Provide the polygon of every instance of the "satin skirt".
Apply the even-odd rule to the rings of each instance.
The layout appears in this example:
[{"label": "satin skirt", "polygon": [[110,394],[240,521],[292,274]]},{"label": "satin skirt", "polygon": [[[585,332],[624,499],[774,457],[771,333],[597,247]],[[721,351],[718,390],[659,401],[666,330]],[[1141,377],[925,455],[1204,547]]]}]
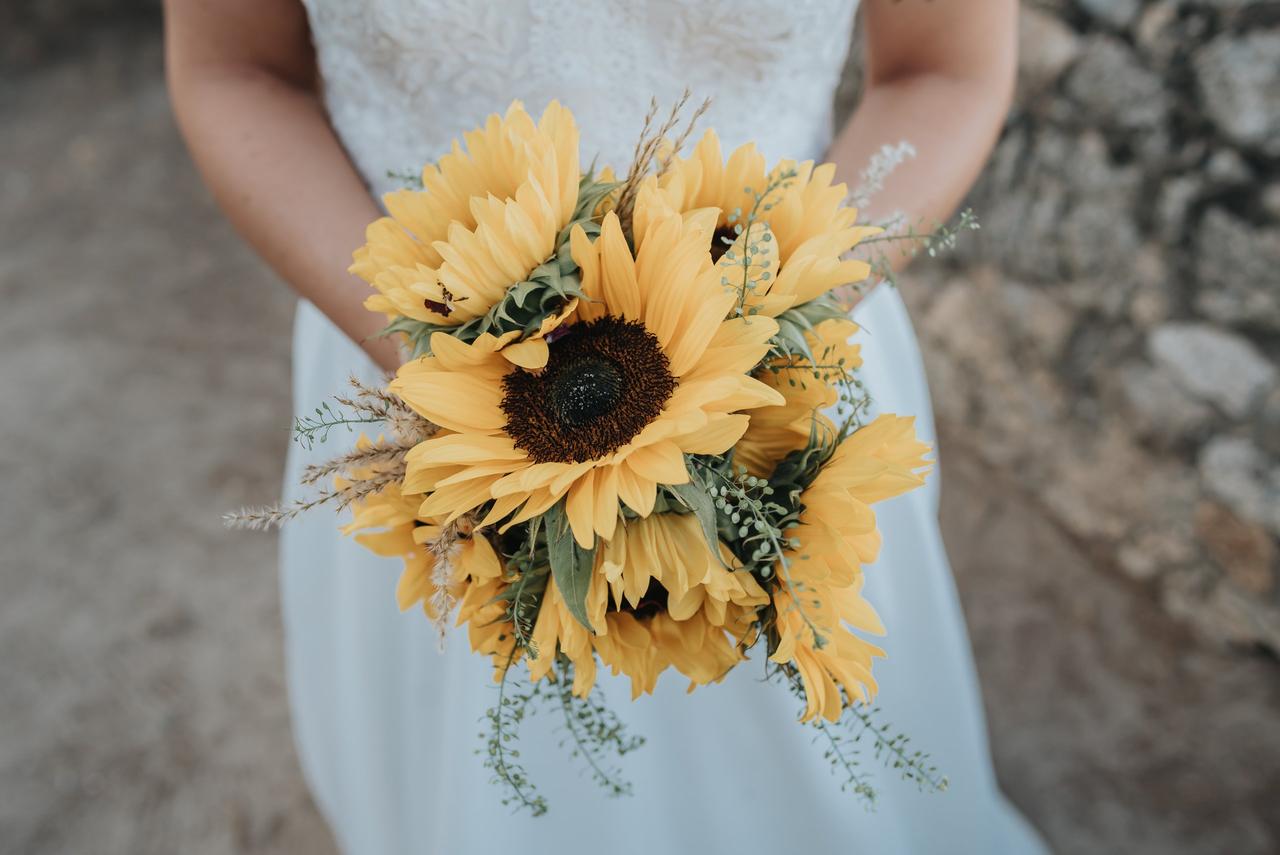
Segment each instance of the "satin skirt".
[{"label": "satin skirt", "polygon": [[[340,534],[333,513],[322,509],[286,527],[281,538],[281,576],[289,693],[297,746],[304,774],[343,851],[352,855],[465,855],[506,851],[537,853],[731,853],[830,852],[975,854],[1044,852],[1043,844],[999,792],[993,775],[979,690],[963,618],[938,526],[939,473],[935,468],[925,488],[876,506],[885,543],[878,561],[866,569],[866,595],[885,622],[887,659],[877,662],[880,719],[911,735],[913,747],[928,751],[951,785],[944,793],[924,793],[880,766],[865,747],[861,761],[879,790],[874,810],[842,791],[813,728],[796,724],[799,703],[779,683],[765,683],[762,655],[739,666],[721,683],[686,694],[687,681],[673,671],[663,675],[655,694],[629,703],[629,682],[602,672],[598,688],[645,746],[620,762],[635,795],[610,799],[568,755],[560,713],[548,705],[522,723],[520,761],[551,807],[540,818],[506,808],[482,761],[484,714],[498,699],[488,659],[470,653],[464,630],[451,630],[440,653],[436,629],[419,610],[399,613],[394,596],[400,562],[376,557]],[[878,411],[915,415],[921,438],[933,441],[933,423],[920,353],[903,303],[895,289],[881,286],[855,310],[864,361],[863,375]],[[352,372],[373,381],[378,374],[363,354],[310,304],[301,303],[295,324],[293,392],[296,412],[304,415],[345,387]],[[286,496],[294,495],[301,467],[346,448],[355,437],[339,429],[311,451],[292,446],[285,479]]]}]

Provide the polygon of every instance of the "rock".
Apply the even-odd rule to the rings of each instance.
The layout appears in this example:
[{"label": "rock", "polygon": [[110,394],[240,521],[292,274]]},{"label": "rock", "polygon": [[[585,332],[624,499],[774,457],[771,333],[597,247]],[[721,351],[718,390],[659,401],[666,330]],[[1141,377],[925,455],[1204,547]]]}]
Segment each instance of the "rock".
[{"label": "rock", "polygon": [[1228,148],[1219,148],[1213,152],[1205,166],[1205,172],[1209,179],[1216,184],[1230,186],[1249,182],[1253,178],[1252,171],[1244,160],[1235,150]]},{"label": "rock", "polygon": [[1073,317],[1065,307],[1043,292],[1014,281],[1006,280],[1000,283],[1000,310],[1009,326],[1017,338],[1045,360],[1055,360],[1060,356],[1073,326]]},{"label": "rock", "polygon": [[1260,195],[1260,202],[1263,210],[1270,219],[1275,222],[1280,222],[1280,181],[1275,181],[1265,187]]},{"label": "rock", "polygon": [[[1123,198],[1105,195],[1084,200],[1070,208],[1060,224],[1057,239],[1061,265],[1071,278],[1108,280],[1098,284],[1115,293],[1118,279],[1121,286],[1125,284],[1141,238]],[[1113,305],[1109,313],[1119,310],[1120,305]]]},{"label": "rock", "polygon": [[1219,208],[1209,209],[1199,225],[1195,236],[1197,285],[1196,308],[1215,321],[1280,333],[1280,227],[1256,227]]},{"label": "rock", "polygon": [[1135,288],[1129,302],[1129,319],[1139,329],[1148,329],[1168,319],[1172,310],[1170,273],[1165,249],[1158,244],[1148,243],[1142,247],[1134,259],[1133,268]]},{"label": "rock", "polygon": [[1202,194],[1205,180],[1198,174],[1174,176],[1161,182],[1155,204],[1156,224],[1161,238],[1170,243],[1181,239],[1186,227],[1186,221],[1191,204]]},{"label": "rock", "polygon": [[[970,281],[959,280],[947,283],[931,304],[922,324],[922,330],[929,337],[946,343],[954,359],[966,362],[987,362],[1000,360],[1003,356],[1004,341],[991,304]],[[956,330],[968,330],[978,333],[974,335],[955,335]]]},{"label": "rock", "polygon": [[1201,323],[1166,323],[1152,331],[1147,341],[1150,357],[1166,370],[1183,389],[1202,400],[1212,403],[1233,418],[1243,418],[1276,380],[1277,371],[1249,341],[1238,335]]},{"label": "rock", "polygon": [[1202,481],[1208,493],[1230,508],[1243,519],[1263,525],[1274,534],[1280,534],[1280,467],[1269,467],[1260,450],[1249,440],[1241,437],[1219,436],[1210,441],[1199,454],[1198,467]]},{"label": "rock", "polygon": [[[1068,278],[1107,280],[1102,286],[1114,292],[1116,282],[1127,284],[1134,257],[1140,243],[1134,212],[1140,201],[1142,175],[1135,166],[1118,166],[1111,162],[1105,137],[1092,130],[1072,141],[1049,135],[1035,149],[1035,168],[1058,174],[1062,184],[1071,188],[1067,209],[1058,219],[1039,228],[1036,237],[1039,241],[1053,241],[1058,251],[1058,267]],[[1041,277],[1053,280],[1063,278],[1042,270]]]},{"label": "rock", "polygon": [[1161,593],[1164,606],[1169,613],[1185,621],[1205,640],[1222,645],[1238,645],[1248,648],[1260,644],[1273,650],[1280,650],[1280,609],[1243,592],[1233,585],[1212,582],[1212,569],[1186,568],[1163,576]]},{"label": "rock", "polygon": [[1129,305],[1129,318],[1138,329],[1147,329],[1168,319],[1171,311],[1171,304],[1167,291],[1161,287],[1140,283],[1131,297]]},{"label": "rock", "polygon": [[1056,143],[1037,152],[1040,164],[1068,180],[1073,190],[1080,195],[1095,198],[1099,195],[1111,194],[1132,201],[1143,188],[1143,174],[1137,164],[1119,166],[1110,158],[1108,137],[1096,129],[1088,129],[1074,139],[1058,139]]},{"label": "rock", "polygon": [[1280,32],[1255,32],[1240,36],[1229,34],[1220,36],[1196,52],[1193,63],[1201,100],[1205,111],[1222,132],[1236,143],[1259,150],[1271,156],[1280,156]]},{"label": "rock", "polygon": [[1262,526],[1243,521],[1224,505],[1216,502],[1204,502],[1196,509],[1195,522],[1198,536],[1210,556],[1242,590],[1255,595],[1268,595],[1275,587],[1273,568],[1277,552],[1274,540]]},{"label": "rock", "polygon": [[1018,76],[1020,91],[1030,93],[1042,90],[1054,82],[1077,57],[1081,50],[1080,39],[1072,29],[1055,17],[1028,5],[1020,11],[1018,25]]},{"label": "rock", "polygon": [[1152,131],[1162,125],[1170,107],[1170,95],[1160,77],[1143,67],[1124,43],[1110,36],[1094,36],[1087,41],[1085,49],[1068,77],[1066,88],[1069,95],[1088,112],[1087,121],[1130,131]]},{"label": "rock", "polygon": [[1255,436],[1261,450],[1270,455],[1274,459],[1280,459],[1280,388],[1277,388],[1268,396],[1261,409],[1258,420],[1255,425]]},{"label": "rock", "polygon": [[1196,556],[1196,550],[1189,532],[1181,530],[1190,526],[1163,528],[1143,527],[1118,548],[1117,557],[1121,567],[1129,577],[1141,581],[1146,581],[1166,572],[1171,568],[1191,562]]},{"label": "rock", "polygon": [[1139,0],[1077,0],[1079,4],[1087,14],[1114,29],[1124,29],[1131,25],[1136,17],[1141,7]]},{"label": "rock", "polygon": [[1166,320],[1172,310],[1171,299],[1171,282],[1166,248],[1155,242],[1147,242],[1138,252],[1133,261],[1134,292],[1129,299],[1129,319],[1140,329],[1147,329]]},{"label": "rock", "polygon": [[1164,445],[1171,445],[1196,439],[1203,435],[1213,420],[1214,414],[1210,407],[1188,395],[1165,371],[1142,363],[1134,363],[1124,366],[1119,375],[1120,390],[1131,413],[1133,427],[1140,436],[1154,438]]},{"label": "rock", "polygon": [[1176,29],[1178,24],[1178,9],[1174,0],[1159,0],[1147,4],[1134,30],[1135,40],[1141,50],[1162,64],[1168,61],[1180,42]]}]

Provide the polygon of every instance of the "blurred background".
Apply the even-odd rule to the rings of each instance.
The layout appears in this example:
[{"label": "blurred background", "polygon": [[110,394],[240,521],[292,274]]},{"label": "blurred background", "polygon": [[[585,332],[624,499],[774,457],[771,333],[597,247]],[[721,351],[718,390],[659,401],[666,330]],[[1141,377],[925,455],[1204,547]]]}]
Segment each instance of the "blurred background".
[{"label": "blurred background", "polygon": [[[1061,853],[1268,853],[1280,851],[1280,158],[1280,3],[1263,0],[1040,0],[1023,5],[1019,95],[1002,140],[971,201],[984,227],[946,258],[917,265],[901,283],[922,340],[938,416],[944,465],[944,526],[975,648],[999,776],[1007,792]],[[292,297],[230,233],[193,171],[172,123],[163,86],[158,4],[149,0],[5,0],[0,10],[0,526],[0,852],[328,853],[332,846],[297,771],[282,683],[273,537],[224,531],[221,511],[276,497],[289,433],[288,358]],[[855,60],[840,99],[847,110],[858,90]]]}]

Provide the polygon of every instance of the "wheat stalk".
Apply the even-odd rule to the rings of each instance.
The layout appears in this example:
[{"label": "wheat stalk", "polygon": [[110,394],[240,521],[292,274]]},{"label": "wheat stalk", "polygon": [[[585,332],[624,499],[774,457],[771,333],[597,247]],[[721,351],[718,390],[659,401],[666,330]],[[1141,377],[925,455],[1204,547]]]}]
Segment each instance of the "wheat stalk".
[{"label": "wheat stalk", "polygon": [[[640,186],[667,139],[668,134],[678,125],[680,116],[691,96],[690,90],[686,88],[661,125],[655,128],[654,123],[658,114],[658,104],[656,98],[651,100],[634,152],[633,161],[620,190],[615,210],[625,233],[630,233],[635,199]],[[698,107],[683,131],[663,158],[660,167],[664,170],[689,137],[697,120],[710,108],[709,98]]]}]

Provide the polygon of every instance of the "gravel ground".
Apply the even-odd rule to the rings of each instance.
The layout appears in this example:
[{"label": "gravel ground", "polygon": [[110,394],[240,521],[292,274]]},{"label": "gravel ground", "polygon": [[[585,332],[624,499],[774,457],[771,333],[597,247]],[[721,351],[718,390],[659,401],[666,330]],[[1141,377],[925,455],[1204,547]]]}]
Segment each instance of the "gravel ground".
[{"label": "gravel ground", "polygon": [[[0,82],[0,335],[0,586],[0,851],[28,853],[324,853],[333,847],[297,772],[281,677],[280,633],[272,537],[224,532],[218,513],[276,492],[288,433],[288,335],[292,300],[223,224],[187,162],[169,116],[153,33],[92,40],[54,64]],[[992,476],[953,430],[945,433],[944,523],[977,653],[999,773],[1007,791],[1061,852],[1264,853],[1280,850],[1280,669],[1269,659],[1205,650],[1163,616],[1147,590],[1125,582],[1054,528],[1014,484]]]}]

